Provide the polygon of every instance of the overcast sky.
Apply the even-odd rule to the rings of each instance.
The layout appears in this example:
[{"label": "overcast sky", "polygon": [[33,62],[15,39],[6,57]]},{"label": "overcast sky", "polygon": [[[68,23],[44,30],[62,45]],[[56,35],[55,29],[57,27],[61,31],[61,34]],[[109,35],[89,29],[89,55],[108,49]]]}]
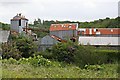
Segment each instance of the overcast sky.
[{"label": "overcast sky", "polygon": [[0,0],[0,22],[10,23],[10,19],[14,17],[17,13],[21,13],[28,18],[30,23],[34,21],[37,17],[38,18],[46,20],[63,20],[80,21],[80,22],[87,21],[92,21],[100,19],[103,19],[107,17],[114,18],[118,16],[118,1],[120,0]]}]

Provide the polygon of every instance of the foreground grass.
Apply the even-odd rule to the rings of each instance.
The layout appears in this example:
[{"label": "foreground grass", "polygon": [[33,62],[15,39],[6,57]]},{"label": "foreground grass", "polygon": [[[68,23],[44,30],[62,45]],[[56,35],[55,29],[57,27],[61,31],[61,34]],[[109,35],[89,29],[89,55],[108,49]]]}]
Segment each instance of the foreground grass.
[{"label": "foreground grass", "polygon": [[62,67],[41,67],[43,66],[39,67],[35,67],[31,65],[23,64],[15,65],[17,64],[8,64],[4,63],[3,65],[2,63],[2,78],[116,78],[118,77],[117,70],[118,65],[116,64],[106,64],[102,65],[103,69],[99,70],[86,69],[82,69],[78,67],[73,65]]}]

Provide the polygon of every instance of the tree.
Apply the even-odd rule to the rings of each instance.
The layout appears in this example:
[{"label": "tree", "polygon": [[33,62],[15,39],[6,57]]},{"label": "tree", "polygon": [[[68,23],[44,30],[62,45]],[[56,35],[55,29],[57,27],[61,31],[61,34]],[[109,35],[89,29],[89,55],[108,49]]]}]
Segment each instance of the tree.
[{"label": "tree", "polygon": [[2,23],[2,29],[5,30],[10,30],[10,25]]},{"label": "tree", "polygon": [[14,42],[10,43],[10,42],[6,43],[3,43],[2,46],[2,58],[4,59],[8,59],[12,57],[12,58],[16,59],[20,59],[22,57],[21,53],[17,48],[17,47]]},{"label": "tree", "polygon": [[38,18],[38,23],[41,24],[41,20],[42,19]]},{"label": "tree", "polygon": [[22,57],[29,58],[27,57],[33,56],[33,55],[36,51],[36,47],[32,40],[29,39],[25,37],[19,37],[16,42],[17,49],[22,53]]}]

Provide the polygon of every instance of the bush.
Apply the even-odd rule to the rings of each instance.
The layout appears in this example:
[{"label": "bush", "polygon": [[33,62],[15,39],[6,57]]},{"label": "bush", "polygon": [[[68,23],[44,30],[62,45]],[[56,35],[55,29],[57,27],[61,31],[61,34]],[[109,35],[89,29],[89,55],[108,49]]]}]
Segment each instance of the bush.
[{"label": "bush", "polygon": [[12,58],[8,58],[10,59],[4,59],[3,58],[2,63],[13,64],[18,64],[17,60]]},{"label": "bush", "polygon": [[3,43],[1,47],[2,47],[2,58],[5,59],[13,58],[18,60],[23,57],[26,58],[31,57],[29,56],[33,56],[36,51],[37,47],[33,42],[32,40],[27,38],[23,36],[19,36],[21,35],[17,36],[12,36],[12,38],[13,40],[9,42],[5,43]]},{"label": "bush", "polygon": [[33,56],[33,55],[36,51],[36,47],[32,40],[24,37],[21,37],[17,39],[16,44],[18,50],[22,53],[22,57],[29,58],[27,57]]},{"label": "bush", "polygon": [[43,66],[47,66],[45,67],[50,66],[52,65],[50,60],[46,59],[41,56],[35,56],[32,58],[33,57],[26,58],[22,58],[18,61],[20,64],[24,64],[33,65],[34,67]]},{"label": "bush", "polygon": [[[111,63],[116,62],[118,61],[118,57],[119,51],[117,50],[97,50],[96,53],[102,55],[104,57],[105,54],[107,56],[106,61],[107,63]],[[104,61],[105,61],[105,60],[104,59]]]},{"label": "bush", "polygon": [[83,68],[85,65],[91,65],[96,64],[100,64],[104,63],[105,59],[106,59],[106,55],[104,54],[98,54],[95,52],[95,48],[91,46],[84,46],[80,45],[82,46],[77,46],[77,49],[75,57],[74,55],[75,63],[75,64]]},{"label": "bush", "polygon": [[49,53],[52,53],[52,58],[58,60],[58,61],[62,61],[65,62],[70,63],[74,61],[74,54],[75,56],[74,52],[75,52],[74,44],[70,42],[66,43],[58,43],[58,44],[53,46]]},{"label": "bush", "polygon": [[99,70],[103,70],[105,68],[99,65],[85,65],[85,69],[97,71]]},{"label": "bush", "polygon": [[19,59],[22,57],[21,54],[21,52],[19,51],[14,43],[6,43],[2,44],[2,58],[5,59],[13,58],[18,60]]},{"label": "bush", "polygon": [[[81,67],[82,68],[84,68],[85,65],[91,65],[102,64],[115,62],[118,58],[117,57],[117,53],[118,51],[103,50],[99,50],[92,46],[88,46],[78,45],[76,43],[70,42],[66,42],[68,43],[59,43],[55,45],[49,50],[48,49],[45,53],[47,52],[49,57],[49,53],[51,54],[52,52],[52,55],[51,55],[53,59],[63,62],[72,63],[77,65]],[[47,57],[47,54],[46,55]]]}]

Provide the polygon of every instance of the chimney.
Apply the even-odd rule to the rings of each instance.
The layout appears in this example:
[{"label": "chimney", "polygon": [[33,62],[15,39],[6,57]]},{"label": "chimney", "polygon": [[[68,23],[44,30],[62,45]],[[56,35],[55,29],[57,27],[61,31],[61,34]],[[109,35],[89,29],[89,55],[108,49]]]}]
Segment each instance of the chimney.
[{"label": "chimney", "polygon": [[19,13],[19,16],[21,16],[21,13]]}]

